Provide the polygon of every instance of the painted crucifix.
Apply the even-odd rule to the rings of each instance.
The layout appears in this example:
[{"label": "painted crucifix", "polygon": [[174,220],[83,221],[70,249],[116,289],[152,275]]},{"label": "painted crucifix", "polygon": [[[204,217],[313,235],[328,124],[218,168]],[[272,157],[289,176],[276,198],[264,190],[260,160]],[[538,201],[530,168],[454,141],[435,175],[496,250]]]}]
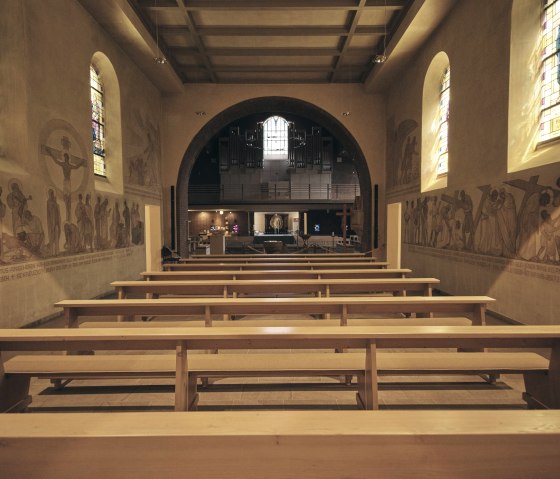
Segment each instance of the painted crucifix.
[{"label": "painted crucifix", "polygon": [[75,156],[70,153],[71,141],[64,135],[61,140],[62,149],[60,150],[43,145],[41,147],[42,153],[50,156],[55,163],[62,168],[63,178],[63,187],[62,189],[66,212],[66,222],[71,223],[71,197],[72,193],[71,180],[71,176],[72,170],[75,170],[85,166],[88,160]]}]

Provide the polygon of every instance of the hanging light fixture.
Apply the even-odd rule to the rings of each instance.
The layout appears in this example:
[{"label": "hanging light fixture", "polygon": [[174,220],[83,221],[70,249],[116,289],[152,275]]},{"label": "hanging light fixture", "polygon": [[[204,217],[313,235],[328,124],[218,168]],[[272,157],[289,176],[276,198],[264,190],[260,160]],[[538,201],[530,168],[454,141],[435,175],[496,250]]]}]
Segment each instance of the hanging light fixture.
[{"label": "hanging light fixture", "polygon": [[376,54],[373,59],[373,63],[380,64],[385,63],[387,59],[386,52],[387,27],[387,20],[386,16],[387,10],[387,5],[386,0],[384,2],[384,26],[383,45],[383,49],[382,54]]},{"label": "hanging light fixture", "polygon": [[167,59],[161,53],[159,46],[159,32],[158,17],[157,0],[154,0],[155,14],[156,39],[156,56],[153,57],[154,62],[158,64],[162,65],[167,63]]}]

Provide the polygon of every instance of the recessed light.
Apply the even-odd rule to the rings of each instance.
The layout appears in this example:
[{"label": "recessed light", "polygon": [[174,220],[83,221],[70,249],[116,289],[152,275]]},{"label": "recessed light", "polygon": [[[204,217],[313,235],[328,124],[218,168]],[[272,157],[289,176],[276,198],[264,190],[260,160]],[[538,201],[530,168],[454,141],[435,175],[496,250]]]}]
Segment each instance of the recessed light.
[{"label": "recessed light", "polygon": [[202,116],[201,117],[206,115],[206,112],[204,111],[197,111],[194,113],[198,116]]},{"label": "recessed light", "polygon": [[344,111],[343,113],[342,111],[342,116],[350,116],[351,112],[350,114],[350,111]]}]

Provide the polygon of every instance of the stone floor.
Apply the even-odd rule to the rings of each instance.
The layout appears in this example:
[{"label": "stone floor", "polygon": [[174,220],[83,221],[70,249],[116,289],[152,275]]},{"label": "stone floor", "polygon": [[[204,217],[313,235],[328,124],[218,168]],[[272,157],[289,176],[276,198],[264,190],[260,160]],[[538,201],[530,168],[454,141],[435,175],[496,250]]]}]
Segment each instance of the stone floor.
[{"label": "stone floor", "polygon": [[[200,391],[199,410],[300,409],[356,409],[356,385],[346,386],[335,378],[240,378],[217,380]],[[495,385],[488,384],[482,378],[475,376],[380,377],[380,404],[382,409],[516,409],[527,407],[521,396],[523,389],[523,381],[520,375],[503,375]],[[34,379],[31,386],[33,400],[28,412],[67,411],[124,411],[147,410],[173,410],[173,380],[164,379],[72,381],[60,390],[56,390],[48,380]],[[41,327],[63,327],[61,320],[54,320]],[[490,318],[488,322],[496,324],[497,320]],[[247,354],[258,351],[248,349]]]}]

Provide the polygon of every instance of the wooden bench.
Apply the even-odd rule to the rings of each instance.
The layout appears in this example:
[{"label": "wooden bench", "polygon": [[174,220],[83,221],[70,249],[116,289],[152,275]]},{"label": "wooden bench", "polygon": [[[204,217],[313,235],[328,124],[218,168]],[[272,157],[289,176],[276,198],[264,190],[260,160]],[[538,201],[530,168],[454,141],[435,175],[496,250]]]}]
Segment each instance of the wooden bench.
[{"label": "wooden bench", "polygon": [[[188,409],[194,393],[188,351],[214,349],[364,349],[363,380],[359,387],[361,401],[365,409],[378,409],[378,372],[379,366],[378,349],[414,348],[548,348],[552,351],[547,374],[529,374],[524,371],[526,389],[525,398],[533,404],[538,403],[554,409],[560,408],[560,326],[487,326],[483,328],[456,326],[452,327],[414,326],[397,328],[391,327],[359,327],[223,328],[146,328],[90,329],[10,329],[0,330],[0,351],[75,351],[86,350],[175,350],[175,409],[180,411]],[[29,377],[4,375],[4,366],[0,363],[0,410],[6,410],[17,406],[26,400],[29,386]],[[345,355],[337,355],[338,360],[345,361]],[[445,369],[447,364],[440,362],[441,367]]]},{"label": "wooden bench", "polygon": [[164,269],[171,271],[250,271],[258,271],[275,269],[280,270],[303,270],[316,271],[336,269],[386,269],[389,263],[383,262],[361,262],[328,262],[306,263],[276,262],[258,262],[254,264],[218,263],[168,263],[163,265]]},{"label": "wooden bench", "polygon": [[278,253],[268,254],[264,253],[254,254],[220,254],[206,255],[194,254],[189,257],[193,259],[205,259],[210,257],[217,259],[221,258],[228,259],[238,258],[241,259],[255,258],[264,260],[280,258],[302,258],[304,259],[309,258],[313,259],[318,258],[339,258],[343,259],[350,258],[364,258],[368,259],[372,256],[369,254],[358,252],[352,253],[318,253],[314,254],[302,253]]},{"label": "wooden bench", "polygon": [[116,281],[110,284],[115,288],[118,299],[124,299],[133,294],[149,295],[155,298],[161,295],[176,295],[236,297],[241,294],[246,295],[313,294],[319,297],[344,294],[369,294],[381,292],[389,292],[403,296],[410,292],[419,292],[427,296],[431,296],[433,286],[439,284],[439,280],[434,278],[390,278],[388,279],[322,279],[260,280],[202,280],[180,281]]},{"label": "wooden bench", "polygon": [[[297,353],[286,354],[269,353],[265,354],[223,354],[217,355],[195,354],[189,356],[189,387],[188,410],[194,410],[198,401],[197,379],[240,377],[273,377],[356,376],[358,380],[357,402],[360,407],[364,406],[365,388],[364,368],[365,353],[348,353],[341,355],[334,353]],[[8,377],[19,376],[45,378],[62,381],[83,379],[175,378],[176,356],[167,354],[66,356],[65,355],[18,355],[5,362],[4,369]],[[547,374],[550,361],[535,353],[516,352],[468,353],[444,352],[401,353],[392,352],[377,354],[377,376],[442,375]]]},{"label": "wooden bench", "polygon": [[248,264],[273,263],[300,264],[333,263],[347,263],[347,267],[355,263],[374,263],[373,268],[376,265],[387,265],[387,263],[377,261],[374,257],[349,257],[345,258],[337,257],[287,257],[275,258],[267,255],[263,257],[216,257],[210,255],[208,256],[193,258],[184,258],[179,260],[179,264],[187,265],[196,264],[211,264],[215,263],[228,264],[237,264],[241,265]]},{"label": "wooden bench", "polygon": [[257,298],[183,298],[137,299],[81,300],[63,300],[54,305],[63,308],[68,327],[78,327],[78,317],[87,316],[112,316],[132,318],[134,316],[164,316],[203,315],[206,322],[210,325],[213,315],[247,315],[256,314],[279,315],[302,314],[339,314],[341,325],[347,324],[348,314],[372,314],[405,313],[428,316],[434,313],[470,313],[474,325],[481,325],[485,323],[485,312],[487,304],[495,300],[486,296],[454,296],[438,297],[430,296],[392,297],[339,296],[335,297]]},{"label": "wooden bench", "polygon": [[[118,322],[88,321],[80,323],[80,328],[111,328],[157,327],[204,327],[208,326],[217,327],[298,327],[328,326],[336,327],[341,325],[340,320],[326,319],[317,320],[313,319],[293,319],[289,320],[267,319],[262,320],[254,319],[244,319],[235,321],[213,320],[211,325],[204,321],[195,320],[183,321],[152,321],[128,322],[124,325]],[[386,318],[364,319],[348,319],[346,326],[468,326],[473,323],[470,319],[462,317],[438,317],[436,318]]]},{"label": "wooden bench", "polygon": [[313,271],[297,270],[278,270],[274,269],[258,271],[153,271],[140,273],[145,280],[207,280],[234,280],[238,279],[255,280],[282,279],[362,279],[385,278],[403,278],[412,272],[410,269],[376,269],[360,270],[350,269]]},{"label": "wooden bench", "polygon": [[31,479],[100,478],[139,479],[196,477],[241,479],[256,478],[282,479],[335,478],[360,478],[379,477],[397,479],[428,477],[432,479],[469,478],[518,479],[556,477],[560,468],[560,411],[373,411],[367,414],[357,411],[228,411],[199,413],[139,412],[32,414],[0,415],[0,469],[6,478]]}]

